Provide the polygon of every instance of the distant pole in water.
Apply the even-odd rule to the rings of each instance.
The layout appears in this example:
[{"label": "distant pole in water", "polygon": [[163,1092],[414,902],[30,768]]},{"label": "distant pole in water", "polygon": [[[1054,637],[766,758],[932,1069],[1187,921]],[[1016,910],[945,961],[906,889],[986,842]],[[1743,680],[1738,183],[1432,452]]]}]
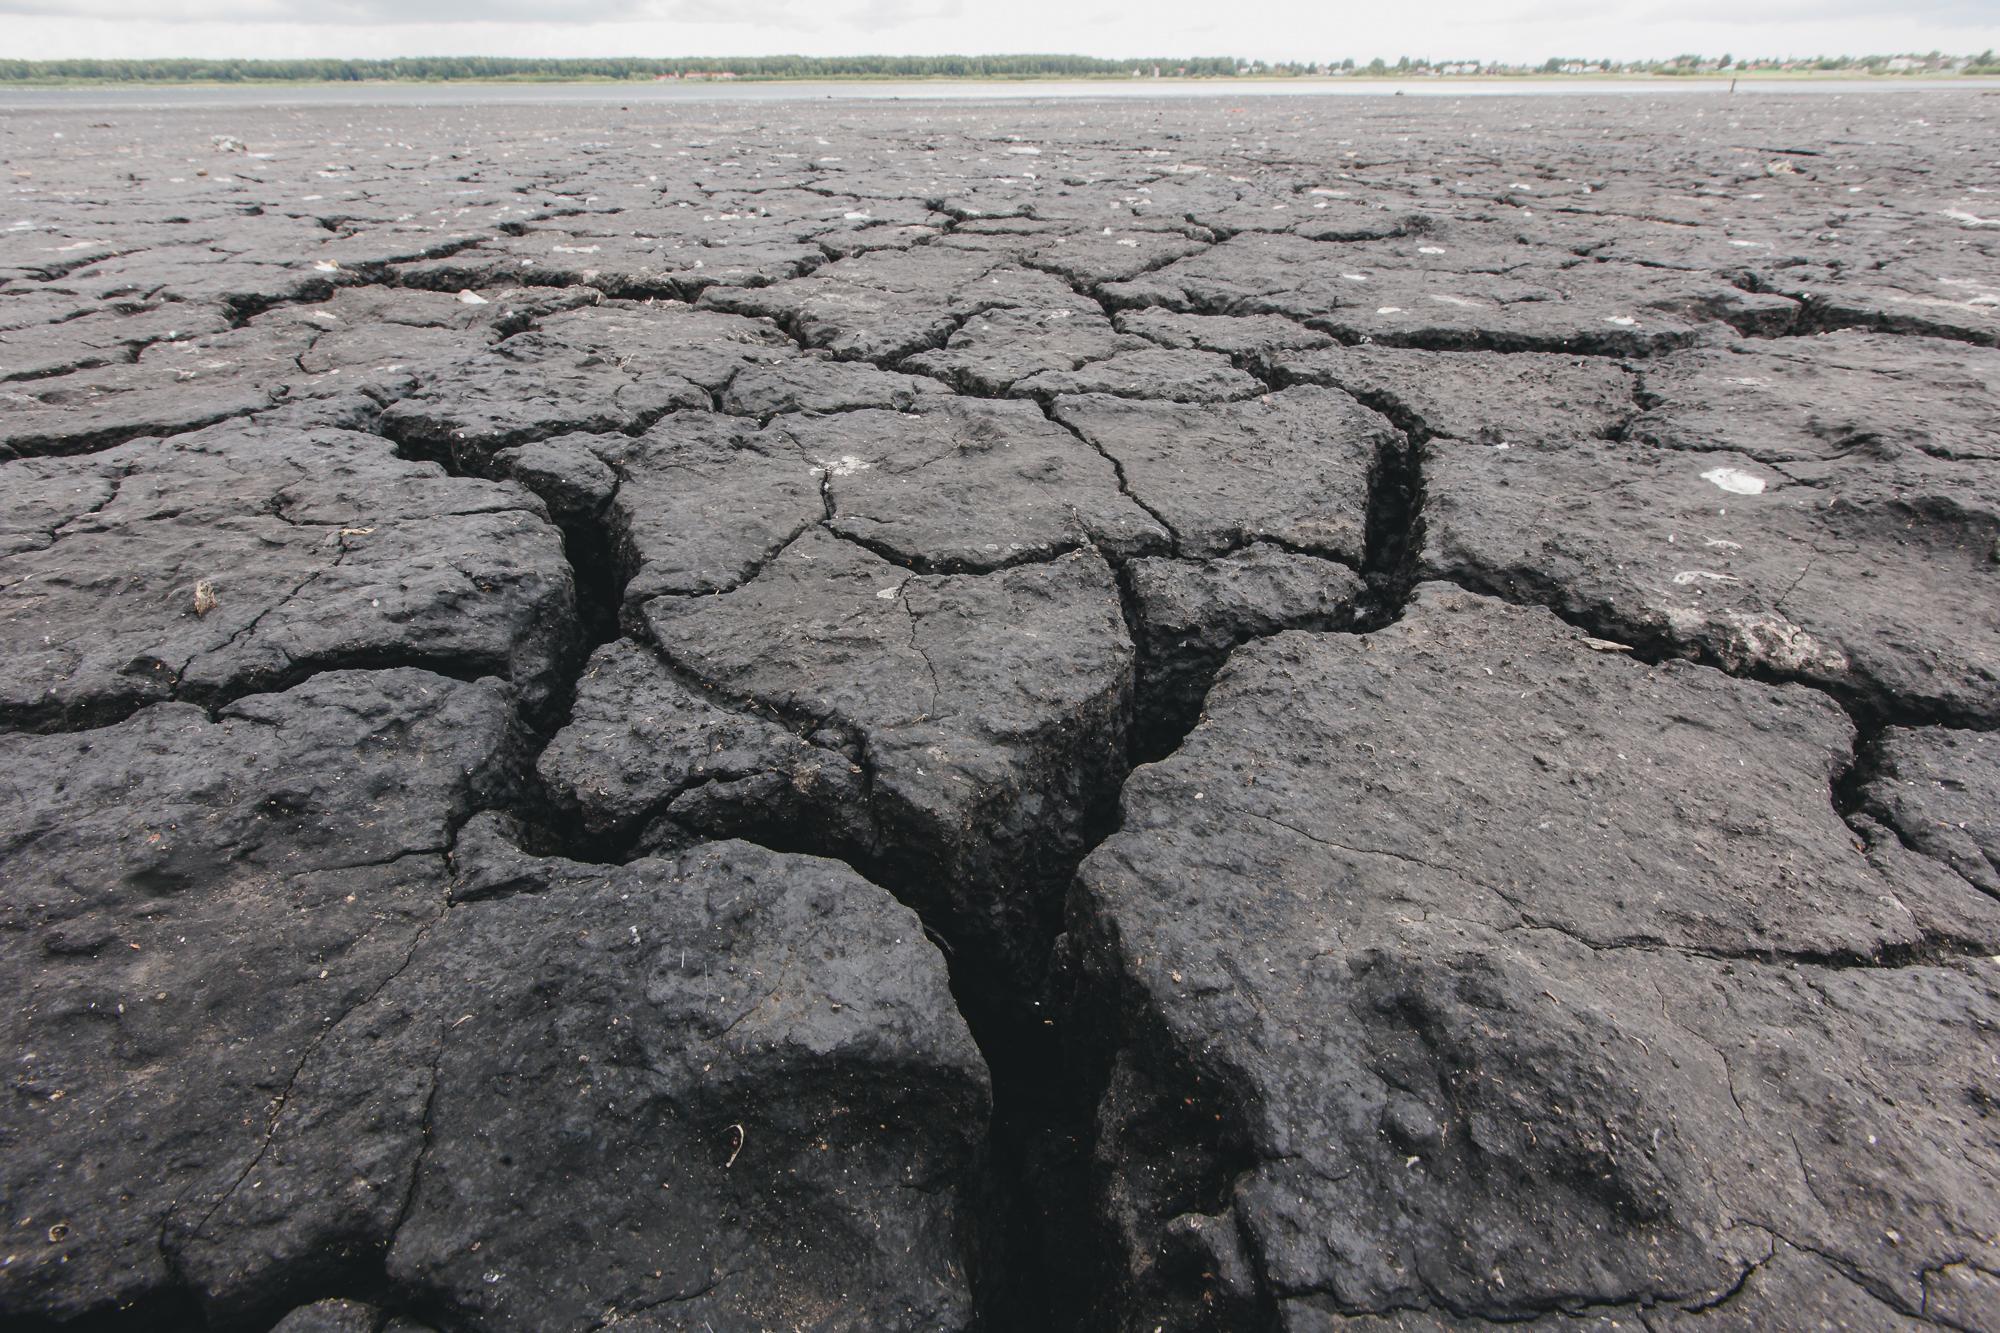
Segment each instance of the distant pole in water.
[{"label": "distant pole in water", "polygon": [[1733,77],[1730,86],[1729,93],[1733,95],[1736,90],[1737,79]]}]

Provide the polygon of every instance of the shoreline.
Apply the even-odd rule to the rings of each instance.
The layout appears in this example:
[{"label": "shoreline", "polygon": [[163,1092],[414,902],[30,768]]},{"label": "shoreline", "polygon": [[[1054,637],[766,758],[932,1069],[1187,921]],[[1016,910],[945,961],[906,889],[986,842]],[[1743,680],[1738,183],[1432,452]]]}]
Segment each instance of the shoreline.
[{"label": "shoreline", "polygon": [[348,88],[521,86],[653,88],[725,88],[733,86],[918,85],[990,84],[994,86],[1084,84],[1123,87],[1178,87],[1291,86],[1315,91],[1355,85],[1465,87],[1530,85],[1564,87],[1640,84],[1666,86],[1768,83],[1807,84],[1851,83],[1885,86],[1961,86],[2000,89],[2000,75],[1831,71],[1755,71],[1738,74],[1716,73],[1677,74],[1663,73],[1419,75],[1358,73],[1334,76],[1253,75],[1133,78],[1119,75],[828,75],[802,79],[743,74],[729,78],[643,78],[515,76],[468,78],[178,80],[174,79],[0,79],[0,91],[106,89]]},{"label": "shoreline", "polygon": [[[1219,100],[1412,98],[1421,100],[1503,98],[1659,98],[1728,95],[1733,87],[1727,79],[1706,77],[1512,76],[1405,79],[1351,78],[1110,79],[888,79],[854,76],[819,80],[740,79],[724,81],[476,80],[312,82],[0,84],[0,112],[23,113],[85,109],[226,109],[250,107],[588,105],[620,107],[807,102],[1029,103],[1034,102],[1198,102]],[[2000,94],[2000,78],[1988,76],[1843,78],[1817,75],[1739,77],[1732,91],[1750,97],[1959,93]]]}]

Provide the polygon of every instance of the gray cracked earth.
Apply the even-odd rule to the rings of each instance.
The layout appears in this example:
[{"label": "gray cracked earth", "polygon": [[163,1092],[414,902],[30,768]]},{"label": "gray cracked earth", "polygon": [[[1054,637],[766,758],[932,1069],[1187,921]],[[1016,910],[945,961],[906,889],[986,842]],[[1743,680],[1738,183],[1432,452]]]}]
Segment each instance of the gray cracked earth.
[{"label": "gray cracked earth", "polygon": [[507,108],[11,113],[0,124],[0,947],[12,1089],[0,1111],[0,1320],[19,1330],[1256,1330],[2000,1328],[2000,99],[1973,93],[1673,98]]}]

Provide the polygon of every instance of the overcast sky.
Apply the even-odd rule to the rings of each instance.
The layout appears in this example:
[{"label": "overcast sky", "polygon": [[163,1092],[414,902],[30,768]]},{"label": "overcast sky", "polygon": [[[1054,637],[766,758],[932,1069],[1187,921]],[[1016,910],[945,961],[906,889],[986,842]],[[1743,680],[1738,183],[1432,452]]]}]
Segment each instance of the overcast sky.
[{"label": "overcast sky", "polygon": [[23,58],[205,56],[387,56],[429,54],[604,55],[902,54],[1064,52],[1114,57],[1193,54],[1305,60],[1411,56],[1537,61],[1554,54],[1629,59],[1693,52],[1721,55],[1977,51],[2000,44],[2000,0],[1428,0],[1394,3],[1329,0],[982,0],[0,0],[0,53]]}]

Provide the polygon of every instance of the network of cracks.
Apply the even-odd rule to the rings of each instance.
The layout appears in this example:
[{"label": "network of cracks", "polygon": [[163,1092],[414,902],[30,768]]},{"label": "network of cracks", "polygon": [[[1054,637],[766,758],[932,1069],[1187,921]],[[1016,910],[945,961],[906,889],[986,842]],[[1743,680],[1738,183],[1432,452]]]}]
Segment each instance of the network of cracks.
[{"label": "network of cracks", "polygon": [[105,124],[39,114],[5,122],[15,224],[0,253],[0,964],[13,995],[0,1311],[24,1329],[1105,1329],[1989,1327],[2000,1321],[2000,740],[2000,241],[1984,104],[1948,94],[1887,98],[1343,105],[274,112],[267,145],[183,112]]}]

